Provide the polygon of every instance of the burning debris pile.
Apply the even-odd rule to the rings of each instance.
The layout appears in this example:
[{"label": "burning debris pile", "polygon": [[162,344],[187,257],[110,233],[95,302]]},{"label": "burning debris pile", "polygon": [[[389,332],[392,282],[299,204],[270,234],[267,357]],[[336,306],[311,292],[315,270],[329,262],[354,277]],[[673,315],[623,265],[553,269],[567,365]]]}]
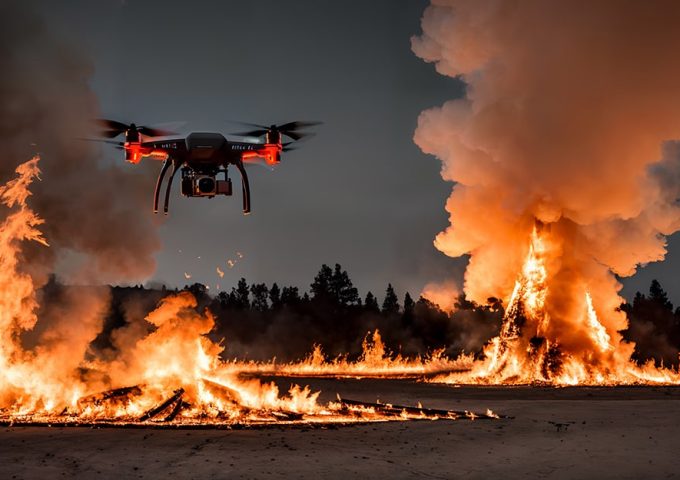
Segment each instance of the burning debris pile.
[{"label": "burning debris pile", "polygon": [[678,373],[630,362],[633,345],[623,342],[619,332],[627,327],[617,277],[631,276],[640,265],[665,258],[666,236],[680,230],[680,157],[675,139],[680,138],[680,76],[676,48],[680,41],[680,5],[672,2],[631,2],[603,1],[580,4],[578,9],[568,2],[433,0],[422,18],[423,34],[412,41],[413,51],[445,75],[461,78],[466,84],[465,96],[421,113],[414,139],[423,151],[442,159],[442,178],[456,183],[446,205],[452,225],[436,237],[435,246],[450,257],[470,254],[464,288],[468,299],[480,303],[491,297],[509,300],[501,333],[486,347],[484,360],[477,363],[469,374],[448,376],[443,380],[488,383],[547,382],[559,384],[678,383]]},{"label": "burning debris pile", "polygon": [[575,341],[560,342],[564,334],[560,335],[551,324],[545,303],[549,293],[547,283],[546,257],[549,253],[550,232],[533,229],[528,254],[520,276],[515,284],[504,319],[500,335],[494,338],[484,349],[484,359],[474,363],[468,372],[436,377],[433,381],[449,383],[547,383],[564,385],[642,383],[680,384],[680,375],[677,371],[655,367],[653,360],[640,367],[630,360],[634,345],[623,343],[621,336],[617,331],[610,334],[598,318],[590,292],[584,291],[583,297],[584,309],[573,325]]},{"label": "burning debris pile", "polygon": [[426,418],[496,418],[492,413],[478,414],[467,412],[430,410],[420,407],[400,407],[343,400],[323,405],[317,401],[319,393],[313,393],[306,387],[292,386],[286,395],[280,395],[276,385],[240,378],[238,365],[223,362],[220,357],[223,347],[206,337],[215,324],[211,312],[198,313],[196,300],[188,291],[166,297],[146,319],[153,327],[151,331],[140,331],[135,327],[118,332],[118,344],[127,346],[112,358],[100,358],[90,351],[88,345],[97,333],[97,328],[85,329],[90,336],[82,334],[78,318],[71,325],[57,323],[43,331],[35,347],[29,350],[22,345],[22,336],[36,328],[38,301],[31,275],[21,271],[22,242],[32,240],[48,246],[38,227],[44,222],[27,204],[30,183],[40,174],[37,157],[17,167],[18,177],[0,188],[0,199],[9,212],[0,227],[0,418],[3,423],[141,425],[210,426],[245,424],[381,421]]}]

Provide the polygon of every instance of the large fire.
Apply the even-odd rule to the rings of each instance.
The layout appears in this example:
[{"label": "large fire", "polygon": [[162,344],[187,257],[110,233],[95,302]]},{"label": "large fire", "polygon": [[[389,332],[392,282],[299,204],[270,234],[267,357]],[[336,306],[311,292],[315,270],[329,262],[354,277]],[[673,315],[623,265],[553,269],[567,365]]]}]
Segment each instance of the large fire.
[{"label": "large fire", "polygon": [[22,245],[26,240],[48,245],[38,228],[43,222],[27,203],[30,183],[39,176],[38,156],[16,168],[18,177],[0,188],[0,199],[9,212],[0,229],[0,408],[0,421],[11,423],[73,423],[146,424],[153,422],[176,425],[230,425],[235,423],[308,422],[344,422],[398,420],[420,418],[496,418],[491,412],[480,414],[358,402],[343,399],[325,404],[318,403],[319,392],[295,385],[283,396],[274,383],[263,383],[255,379],[244,379],[241,375],[248,365],[221,361],[220,355],[224,347],[206,337],[215,324],[210,311],[196,312],[197,301],[188,291],[166,297],[146,319],[152,327],[151,332],[137,337],[126,349],[112,359],[103,359],[93,355],[87,347],[96,334],[97,328],[92,329],[90,336],[81,334],[85,324],[78,318],[69,328],[59,324],[43,331],[37,346],[28,350],[22,344],[22,335],[33,330],[37,323],[38,300],[32,277],[21,270]]},{"label": "large fire", "polygon": [[506,314],[501,331],[468,374],[447,376],[448,381],[505,383],[546,382],[557,384],[592,384],[678,382],[677,372],[631,363],[634,345],[623,342],[619,332],[627,328],[619,278],[632,277],[640,266],[665,259],[668,236],[680,230],[680,88],[676,46],[680,37],[677,27],[678,3],[662,8],[653,2],[585,1],[576,9],[571,2],[438,0],[430,2],[421,20],[422,33],[412,38],[412,51],[443,74],[465,83],[447,103],[421,112],[413,139],[423,152],[442,160],[441,178],[454,184],[445,206],[451,224],[435,238],[435,247],[450,257],[469,255],[463,287],[467,300],[482,304],[491,297],[505,300]]},{"label": "large fire", "polygon": [[551,304],[555,296],[549,286],[555,275],[552,269],[558,266],[561,249],[549,226],[538,225],[531,231],[526,257],[508,300],[500,334],[486,345],[479,360],[469,353],[451,359],[441,349],[424,357],[404,358],[387,350],[378,331],[366,336],[363,343],[363,352],[357,360],[351,361],[345,356],[329,359],[318,345],[303,361],[279,364],[274,361],[234,364],[240,371],[268,375],[294,376],[371,377],[394,378],[415,377],[434,382],[457,384],[547,384],[560,386],[575,385],[680,384],[680,374],[675,370],[656,367],[652,360],[641,366],[630,360],[634,345],[624,342],[619,332],[626,324],[621,312],[615,309],[601,311],[607,322],[601,321],[587,285],[583,284],[574,309],[575,315],[562,315],[560,309]]},{"label": "large fire", "polygon": [[620,312],[601,310],[584,282],[576,308],[578,315],[565,317],[551,306],[556,293],[551,287],[563,250],[559,237],[540,223],[534,228],[520,274],[511,293],[500,335],[486,346],[482,361],[466,355],[451,360],[440,350],[425,357],[405,358],[388,352],[377,330],[364,340],[362,356],[354,362],[342,357],[328,360],[319,346],[303,361],[283,364],[224,361],[220,356],[225,347],[207,338],[215,323],[210,311],[198,312],[196,299],[188,292],[167,296],[147,317],[151,333],[119,332],[135,339],[113,358],[102,358],[89,350],[89,342],[98,330],[81,323],[51,325],[42,331],[36,346],[25,349],[22,338],[36,327],[39,302],[32,277],[21,269],[22,244],[31,240],[49,247],[39,228],[43,221],[28,205],[30,183],[40,175],[37,157],[17,167],[17,178],[0,187],[0,200],[8,212],[0,230],[0,422],[72,423],[99,422],[118,424],[159,422],[181,425],[228,425],[236,423],[377,421],[416,418],[496,418],[492,412],[478,414],[338,400],[324,405],[318,402],[319,393],[294,385],[283,396],[274,383],[264,383],[247,375],[363,377],[435,377],[434,381],[453,383],[528,383],[543,382],[560,385],[638,383],[679,383],[680,374],[650,364],[639,366],[631,362],[632,345],[623,342],[619,333],[622,323]]},{"label": "large fire", "polygon": [[[559,251],[547,227],[535,227],[532,232],[528,253],[509,300],[500,335],[491,340],[484,350],[484,359],[476,362],[469,371],[437,377],[434,381],[448,383],[503,383],[507,384],[546,383],[560,385],[658,383],[680,383],[680,374],[676,371],[655,367],[652,361],[640,367],[630,360],[633,345],[624,343],[618,331],[611,326],[621,325],[610,321],[609,329],[600,321],[591,295],[585,284],[577,308],[578,314],[572,317],[552,318],[548,303],[552,293],[548,287],[551,274],[550,265],[556,265],[559,259],[554,257]],[[621,313],[613,310],[603,314],[618,318]]]}]

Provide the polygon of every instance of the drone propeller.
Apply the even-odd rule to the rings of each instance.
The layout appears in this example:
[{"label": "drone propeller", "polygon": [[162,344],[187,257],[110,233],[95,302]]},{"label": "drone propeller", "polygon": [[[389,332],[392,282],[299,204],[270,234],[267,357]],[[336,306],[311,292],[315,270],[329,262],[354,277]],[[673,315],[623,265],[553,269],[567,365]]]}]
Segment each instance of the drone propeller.
[{"label": "drone propeller", "polygon": [[78,140],[85,141],[101,143],[105,143],[110,144],[115,146],[113,147],[119,150],[123,150],[123,147],[124,143],[119,141],[108,140],[102,139],[82,138],[78,138]]},{"label": "drone propeller", "polygon": [[104,119],[96,119],[94,122],[102,128],[101,135],[107,138],[114,138],[131,130],[133,130],[143,135],[151,137],[158,137],[174,135],[177,134],[172,131],[155,128],[144,126],[137,126],[133,123],[128,125],[114,120]]},{"label": "drone propeller", "polygon": [[237,122],[247,126],[255,127],[255,129],[249,131],[237,133],[233,133],[233,135],[244,136],[251,136],[258,137],[270,133],[277,133],[288,136],[290,138],[296,141],[314,134],[311,133],[298,131],[301,129],[323,124],[321,122],[299,121],[295,121],[279,125],[272,125],[268,127],[261,125],[242,122]]}]

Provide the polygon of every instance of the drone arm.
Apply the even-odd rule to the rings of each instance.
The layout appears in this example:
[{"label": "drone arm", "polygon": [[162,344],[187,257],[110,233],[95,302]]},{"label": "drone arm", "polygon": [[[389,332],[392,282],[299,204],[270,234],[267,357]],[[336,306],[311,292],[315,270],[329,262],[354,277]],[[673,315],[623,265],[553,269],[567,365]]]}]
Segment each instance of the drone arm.
[{"label": "drone arm", "polygon": [[247,174],[242,161],[236,162],[236,167],[239,171],[241,175],[242,183],[243,207],[243,213],[248,215],[251,211],[250,200],[250,195],[249,182]]},{"label": "drone arm", "polygon": [[171,162],[168,157],[164,162],[160,171],[157,181],[154,193],[154,198],[153,209],[154,213],[158,213],[158,207],[160,191],[163,179],[169,167]]},{"label": "drone arm", "polygon": [[169,199],[171,188],[177,169],[177,164],[174,159],[172,162],[172,171],[170,176],[166,187],[164,207],[164,214],[168,215],[169,203]]}]

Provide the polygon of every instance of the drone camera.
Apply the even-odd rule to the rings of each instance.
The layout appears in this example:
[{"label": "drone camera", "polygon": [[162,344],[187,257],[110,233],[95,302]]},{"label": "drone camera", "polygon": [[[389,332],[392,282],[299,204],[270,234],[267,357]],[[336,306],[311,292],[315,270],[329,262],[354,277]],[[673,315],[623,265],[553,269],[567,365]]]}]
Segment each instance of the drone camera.
[{"label": "drone camera", "polygon": [[210,197],[218,195],[224,195],[228,196],[232,195],[232,184],[230,179],[222,180],[217,180],[215,176],[207,175],[197,175],[199,176],[185,177],[182,182],[182,195],[193,197]]},{"label": "drone camera", "polygon": [[217,189],[217,182],[215,178],[206,176],[197,179],[195,183],[195,193],[204,195],[215,194]]}]

